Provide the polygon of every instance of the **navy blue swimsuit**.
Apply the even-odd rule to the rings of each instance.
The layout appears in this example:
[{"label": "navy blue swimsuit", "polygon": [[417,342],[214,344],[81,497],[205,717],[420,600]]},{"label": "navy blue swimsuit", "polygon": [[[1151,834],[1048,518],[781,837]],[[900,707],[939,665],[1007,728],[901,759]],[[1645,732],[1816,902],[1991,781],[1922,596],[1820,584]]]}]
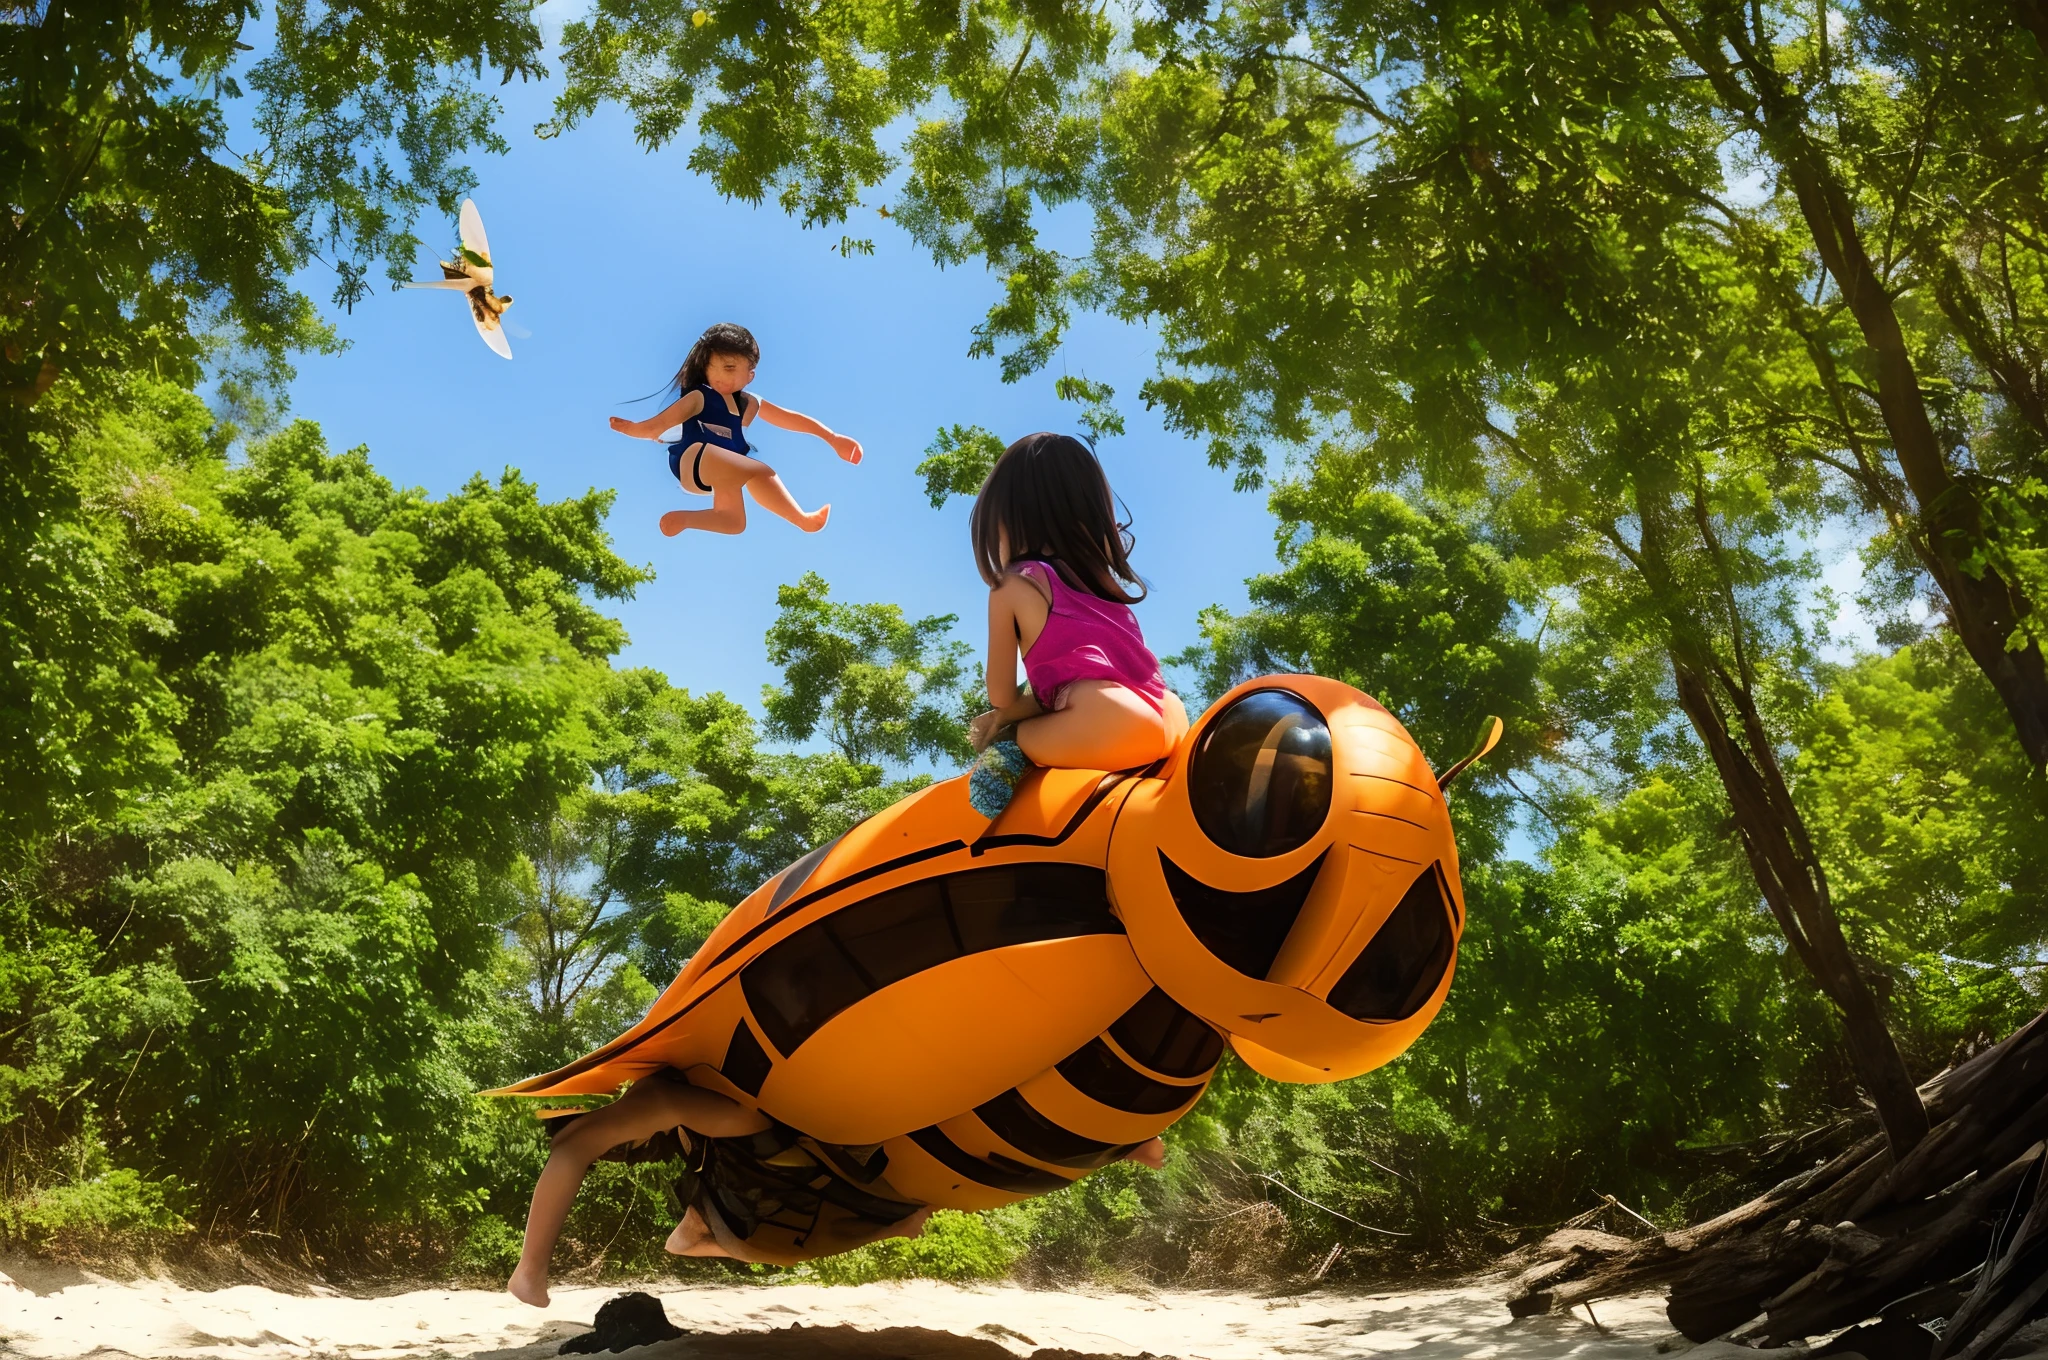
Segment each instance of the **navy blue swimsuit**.
[{"label": "navy blue swimsuit", "polygon": [[[707,445],[750,457],[753,451],[740,422],[748,408],[748,394],[734,394],[741,407],[742,416],[732,415],[724,397],[706,384],[694,389],[702,394],[704,402],[702,411],[682,424],[680,438],[668,446],[668,461],[671,473],[685,489],[701,494],[711,494],[712,489],[701,477],[702,448]],[[682,459],[693,447],[697,448],[686,480],[682,472]]]}]

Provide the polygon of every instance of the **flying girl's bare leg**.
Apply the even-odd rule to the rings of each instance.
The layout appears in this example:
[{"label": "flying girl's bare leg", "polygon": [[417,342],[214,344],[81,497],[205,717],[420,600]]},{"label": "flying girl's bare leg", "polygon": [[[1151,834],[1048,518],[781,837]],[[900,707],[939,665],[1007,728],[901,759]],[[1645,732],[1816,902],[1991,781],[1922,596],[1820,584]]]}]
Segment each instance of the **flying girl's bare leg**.
[{"label": "flying girl's bare leg", "polygon": [[820,507],[816,512],[805,512],[797,504],[778,475],[772,469],[762,465],[761,471],[746,483],[748,491],[762,508],[788,521],[808,533],[813,533],[823,528],[830,514],[830,504]]},{"label": "flying girl's bare leg", "polygon": [[689,527],[732,535],[744,531],[746,519],[742,492],[750,492],[759,505],[809,533],[821,529],[829,516],[830,506],[806,513],[796,503],[773,468],[757,459],[718,448],[704,448],[700,454],[687,455],[692,466],[713,491],[713,507],[709,510],[667,512],[660,521],[663,532],[672,536]]},{"label": "flying girl's bare leg", "polygon": [[1037,765],[1064,768],[1122,770],[1150,764],[1169,752],[1186,724],[1184,710],[1179,711],[1179,731],[1169,725],[1176,703],[1162,716],[1140,694],[1112,681],[1088,680],[1073,683],[1066,708],[1019,722],[1016,739],[1026,756]]},{"label": "flying girl's bare leg", "polygon": [[689,528],[731,535],[744,531],[746,518],[742,489],[738,487],[714,487],[712,508],[707,510],[684,511],[680,510],[667,512],[661,517],[660,528],[665,535],[674,536]]},{"label": "flying girl's bare leg", "polygon": [[637,1081],[620,1099],[571,1123],[553,1140],[547,1164],[535,1188],[521,1258],[507,1289],[523,1302],[542,1307],[548,1302],[548,1269],[559,1232],[590,1165],[608,1149],[679,1126],[714,1137],[740,1137],[767,1129],[767,1118],[722,1095],[668,1078]]},{"label": "flying girl's bare leg", "polygon": [[690,528],[725,534],[738,534],[745,529],[746,515],[743,493],[745,477],[738,475],[738,469],[722,468],[713,461],[720,457],[730,459],[736,456],[717,449],[705,449],[699,465],[707,483],[712,486],[713,507],[707,510],[669,511],[660,518],[660,529],[666,536],[674,536]]}]

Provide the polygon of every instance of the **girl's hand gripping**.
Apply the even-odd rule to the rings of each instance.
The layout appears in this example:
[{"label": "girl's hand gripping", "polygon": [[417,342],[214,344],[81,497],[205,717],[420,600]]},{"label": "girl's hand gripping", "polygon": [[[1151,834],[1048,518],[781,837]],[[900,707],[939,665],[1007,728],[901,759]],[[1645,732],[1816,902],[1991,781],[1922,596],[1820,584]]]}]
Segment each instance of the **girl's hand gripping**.
[{"label": "girl's hand gripping", "polygon": [[859,441],[845,435],[834,434],[825,436],[827,442],[836,452],[841,459],[851,464],[859,464],[865,454]]},{"label": "girl's hand gripping", "polygon": [[969,727],[970,744],[977,753],[986,749],[996,730],[1001,724],[1002,714],[995,710],[990,710],[980,714],[971,720]]}]

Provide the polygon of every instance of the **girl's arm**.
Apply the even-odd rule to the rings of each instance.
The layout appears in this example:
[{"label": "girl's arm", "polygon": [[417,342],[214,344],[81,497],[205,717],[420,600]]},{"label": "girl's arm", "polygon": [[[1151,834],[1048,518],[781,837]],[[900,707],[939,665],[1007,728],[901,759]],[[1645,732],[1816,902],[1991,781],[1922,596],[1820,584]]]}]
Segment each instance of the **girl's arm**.
[{"label": "girl's arm", "polygon": [[759,416],[771,425],[795,432],[815,435],[829,444],[842,459],[857,465],[863,458],[863,449],[858,441],[835,432],[816,420],[799,412],[780,407],[757,395]]},{"label": "girl's arm", "polygon": [[1042,627],[1046,604],[1035,588],[1021,576],[1011,575],[989,593],[989,636],[985,680],[991,711],[978,716],[970,725],[970,736],[977,750],[985,746],[993,732],[1003,725],[1039,715],[1044,711],[1036,697],[1022,692],[1017,679],[1021,627],[1020,613],[1029,613],[1035,620],[1034,634]]},{"label": "girl's arm", "polygon": [[610,426],[614,431],[636,438],[657,439],[667,430],[698,415],[702,411],[704,398],[701,392],[694,389],[686,393],[660,413],[644,421],[632,421],[616,416],[610,418]]}]

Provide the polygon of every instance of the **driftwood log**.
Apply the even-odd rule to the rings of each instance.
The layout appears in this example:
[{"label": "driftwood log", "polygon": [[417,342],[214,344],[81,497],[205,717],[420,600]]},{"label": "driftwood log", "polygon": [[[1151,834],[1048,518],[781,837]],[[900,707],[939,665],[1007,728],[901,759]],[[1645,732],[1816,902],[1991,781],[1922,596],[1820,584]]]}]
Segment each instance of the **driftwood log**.
[{"label": "driftwood log", "polygon": [[1522,1272],[1508,1306],[1515,1316],[1561,1311],[1605,1297],[1669,1285],[1668,1315],[1675,1328],[1697,1342],[1734,1332],[1755,1346],[1780,1346],[1875,1319],[1924,1327],[1925,1360],[1987,1360],[2029,1320],[2048,1310],[2048,1011],[2014,1033],[1920,1087],[1931,1125],[1929,1135],[1894,1165],[1882,1134],[1870,1133],[1728,1213],[1694,1226],[1626,1242],[1573,1240]]}]

